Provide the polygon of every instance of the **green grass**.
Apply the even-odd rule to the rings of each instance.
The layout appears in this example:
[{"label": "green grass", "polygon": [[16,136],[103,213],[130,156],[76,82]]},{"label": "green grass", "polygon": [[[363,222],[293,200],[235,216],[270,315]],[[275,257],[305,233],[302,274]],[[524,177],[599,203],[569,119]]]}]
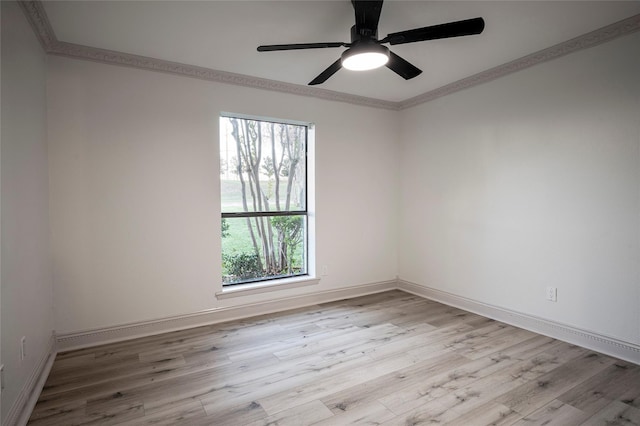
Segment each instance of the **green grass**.
[{"label": "green grass", "polygon": [[[222,255],[232,255],[242,253],[251,254],[255,252],[251,236],[247,224],[247,218],[227,218],[226,221],[228,225],[228,236],[222,238]],[[304,243],[300,243],[296,248],[294,252],[293,259],[290,259],[294,267],[302,268],[302,255],[304,248]],[[256,232],[257,243],[261,248],[261,243]],[[229,274],[225,269],[223,263],[223,275]]]},{"label": "green grass", "polygon": [[[247,218],[227,218],[226,221],[229,227],[227,232],[228,236],[222,238],[222,251],[223,255],[233,255],[241,253],[251,254],[255,251],[247,223]],[[242,206],[242,192],[240,180],[221,180],[221,188],[222,212],[239,212],[244,210]],[[302,267],[302,255],[304,248],[304,244],[299,244],[294,253],[293,259],[289,259],[295,267]],[[269,191],[269,197],[271,200],[271,209],[275,210],[275,195],[272,190],[276,182],[262,181],[261,184],[263,188]],[[285,178],[280,184],[280,193],[281,203],[284,204],[287,183]],[[248,198],[247,202],[250,210],[252,209],[252,202],[249,194],[247,194]],[[223,263],[223,275],[228,274],[225,269]],[[261,243],[258,238],[257,243],[261,249]],[[256,239],[258,235],[256,231]]]},{"label": "green grass", "polygon": [[244,253],[249,253],[254,251],[252,242],[245,218],[229,218],[225,220],[229,224],[228,236],[222,239],[222,252],[227,254]]}]

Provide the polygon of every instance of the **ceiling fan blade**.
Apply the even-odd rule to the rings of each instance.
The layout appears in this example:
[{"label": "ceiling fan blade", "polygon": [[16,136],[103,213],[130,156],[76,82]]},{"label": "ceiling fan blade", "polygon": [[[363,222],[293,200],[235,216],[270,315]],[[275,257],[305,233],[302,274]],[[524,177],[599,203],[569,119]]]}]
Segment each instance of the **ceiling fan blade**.
[{"label": "ceiling fan blade", "polygon": [[275,51],[292,50],[309,49],[326,48],[343,47],[347,47],[350,45],[348,43],[340,42],[325,42],[321,43],[309,43],[293,44],[271,45],[262,45],[257,48],[258,52]]},{"label": "ceiling fan blade", "polygon": [[376,37],[380,15],[382,8],[383,0],[373,1],[369,1],[351,0],[355,11],[356,32],[361,35],[372,37]]},{"label": "ceiling fan blade", "polygon": [[389,52],[389,60],[385,66],[390,69],[402,77],[406,80],[412,79],[422,73],[421,70],[399,56],[393,53],[394,52]]},{"label": "ceiling fan blade", "polygon": [[380,43],[389,43],[392,45],[409,43],[437,39],[479,34],[483,31],[485,24],[482,17],[448,23],[388,34]]},{"label": "ceiling fan blade", "polygon": [[316,85],[324,83],[325,81],[342,68],[341,59],[339,59],[331,65],[320,74],[313,80],[308,85]]}]

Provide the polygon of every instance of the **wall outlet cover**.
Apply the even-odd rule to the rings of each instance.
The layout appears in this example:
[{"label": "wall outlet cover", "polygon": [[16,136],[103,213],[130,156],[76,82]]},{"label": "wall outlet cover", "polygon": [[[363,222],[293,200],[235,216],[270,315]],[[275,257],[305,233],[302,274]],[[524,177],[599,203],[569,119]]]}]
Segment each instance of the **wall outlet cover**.
[{"label": "wall outlet cover", "polygon": [[26,357],[27,352],[26,351],[26,336],[23,336],[20,341],[20,359],[21,361],[25,359]]}]

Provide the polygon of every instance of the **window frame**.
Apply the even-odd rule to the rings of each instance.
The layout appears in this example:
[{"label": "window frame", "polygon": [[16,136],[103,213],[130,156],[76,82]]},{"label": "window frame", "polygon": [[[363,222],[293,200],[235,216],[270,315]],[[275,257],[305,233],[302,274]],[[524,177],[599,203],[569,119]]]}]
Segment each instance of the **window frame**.
[{"label": "window frame", "polygon": [[[314,123],[239,114],[221,112],[217,120],[220,124],[223,118],[230,118],[255,121],[261,123],[272,123],[304,127],[304,149],[302,155],[304,162],[304,209],[291,210],[223,212],[221,207],[221,219],[231,219],[265,217],[302,216],[304,222],[303,231],[303,253],[304,272],[286,275],[269,276],[228,283],[222,282],[222,292],[216,294],[219,298],[224,292],[228,297],[232,297],[231,293],[238,293],[243,290],[259,293],[266,286],[272,287],[289,288],[308,283],[315,284],[320,281],[315,278],[315,263],[311,257],[312,224],[310,222],[311,217],[309,201],[309,190],[310,186],[309,173],[310,130],[314,128]],[[222,193],[220,199],[222,203]],[[218,149],[220,153],[220,144]]]}]

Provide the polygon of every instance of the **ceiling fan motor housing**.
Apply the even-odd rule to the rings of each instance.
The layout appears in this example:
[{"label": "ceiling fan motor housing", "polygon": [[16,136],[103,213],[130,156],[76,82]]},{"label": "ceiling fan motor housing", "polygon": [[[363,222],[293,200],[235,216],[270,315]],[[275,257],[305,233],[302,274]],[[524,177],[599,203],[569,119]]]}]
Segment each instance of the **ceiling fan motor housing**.
[{"label": "ceiling fan motor housing", "polygon": [[351,38],[351,44],[356,43],[362,40],[373,40],[377,41],[377,29],[373,30],[368,28],[360,28],[360,32],[356,27],[356,25],[352,25],[350,32]]}]

